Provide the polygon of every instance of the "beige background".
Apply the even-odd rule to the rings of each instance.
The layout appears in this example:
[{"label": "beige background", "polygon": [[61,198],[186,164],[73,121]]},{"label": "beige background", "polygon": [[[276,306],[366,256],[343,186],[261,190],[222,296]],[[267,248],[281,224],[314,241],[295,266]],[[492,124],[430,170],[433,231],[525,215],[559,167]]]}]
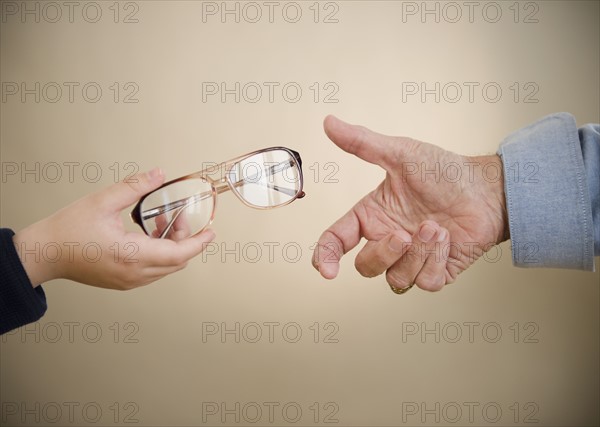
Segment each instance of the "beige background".
[{"label": "beige background", "polygon": [[[272,24],[262,1],[262,21],[221,22],[220,15],[202,17],[203,1],[142,1],[118,4],[119,22],[114,23],[114,2],[99,2],[102,15],[97,23],[87,23],[81,12],[88,2],[79,2],[71,24],[62,1],[63,18],[54,24],[54,7],[27,1],[27,8],[40,7],[40,17],[2,14],[0,36],[1,82],[80,83],[71,104],[65,91],[56,103],[10,95],[1,105],[1,162],[41,168],[39,184],[33,175],[4,177],[1,188],[1,226],[18,230],[86,194],[125,176],[127,161],[143,170],[160,165],[170,179],[200,169],[204,162],[221,161],[268,145],[286,145],[301,152],[304,162],[306,198],[284,208],[267,212],[249,210],[228,193],[220,198],[214,227],[220,249],[240,247],[236,254],[199,256],[184,270],[147,287],[122,294],[60,280],[45,284],[49,309],[37,326],[5,336],[0,346],[2,425],[89,425],[111,425],[137,420],[139,425],[245,425],[263,408],[255,425],[323,425],[326,415],[343,426],[442,425],[511,425],[597,425],[599,421],[599,274],[573,271],[517,269],[511,266],[509,245],[503,244],[498,262],[480,260],[453,285],[434,295],[415,289],[403,297],[392,295],[383,278],[363,279],[353,268],[354,251],[343,260],[339,278],[328,283],[310,265],[310,248],[321,232],[382,179],[383,171],[341,152],[324,135],[321,122],[328,112],[387,134],[412,136],[464,154],[492,153],[506,134],[551,112],[570,111],[580,124],[600,121],[599,2],[546,2],[517,3],[518,23],[514,23],[515,2],[479,2],[470,24],[467,7],[461,1],[462,20],[450,24],[452,6],[438,2],[441,18],[402,15],[407,3],[391,1],[341,1],[319,4],[319,23],[314,23],[314,2],[297,2],[303,13],[297,24],[284,21],[282,7],[294,18],[289,2],[277,2]],[[304,90],[298,103],[285,102],[279,89],[272,104],[265,93],[258,103],[211,97],[203,103],[201,82],[259,82],[297,83]],[[458,103],[411,97],[402,103],[402,82],[480,83],[472,104],[465,93]],[[66,166],[58,183],[44,182],[43,167],[49,163],[79,162],[71,184]],[[240,343],[234,337],[202,334],[214,324],[231,328],[240,322]],[[80,89],[92,81],[104,90],[98,103],[85,102]],[[504,90],[496,104],[483,99],[480,88],[491,81]],[[81,175],[82,167],[90,162],[97,162],[103,175],[95,184]],[[441,337],[402,334],[411,326],[434,328],[437,321]],[[210,416],[210,401],[234,410],[222,422],[221,413]],[[327,82],[337,85],[336,103],[323,103]],[[137,85],[136,103],[123,103],[128,81]],[[537,85],[536,103],[524,103],[527,82]],[[272,344],[264,322],[278,322]],[[309,86],[318,81],[321,92],[317,103]],[[110,86],[116,81],[121,90],[116,104]],[[465,322],[477,322],[471,343]],[[255,323],[261,325],[263,337],[254,344]],[[509,87],[517,81],[520,88],[518,103]],[[497,23],[491,21],[497,4],[503,15]],[[138,23],[120,22],[132,11]],[[272,263],[265,245],[276,244]],[[292,344],[295,328],[302,330],[301,340]],[[452,344],[457,324],[464,336]],[[337,23],[320,22],[332,11]],[[299,407],[303,414],[295,424],[290,422]],[[539,22],[523,23],[529,12]],[[239,2],[251,20],[253,10]],[[257,245],[264,250],[253,264]],[[276,408],[271,421],[266,404]],[[498,328],[503,336],[491,343]],[[324,342],[329,332],[337,342]],[[315,344],[314,323],[320,332]],[[86,18],[95,17],[91,5]]]}]

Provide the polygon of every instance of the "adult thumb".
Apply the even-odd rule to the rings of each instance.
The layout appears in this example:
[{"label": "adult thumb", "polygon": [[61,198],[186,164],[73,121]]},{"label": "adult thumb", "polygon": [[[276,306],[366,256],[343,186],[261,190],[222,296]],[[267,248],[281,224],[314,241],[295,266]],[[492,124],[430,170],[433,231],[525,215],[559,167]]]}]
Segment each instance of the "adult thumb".
[{"label": "adult thumb", "polygon": [[339,119],[332,115],[328,115],[324,121],[324,130],[328,137],[339,147],[343,150],[356,156],[370,163],[376,164],[385,168],[389,165],[398,160],[398,150],[401,149],[402,142],[397,138],[380,134],[372,131],[365,127],[349,124]]}]

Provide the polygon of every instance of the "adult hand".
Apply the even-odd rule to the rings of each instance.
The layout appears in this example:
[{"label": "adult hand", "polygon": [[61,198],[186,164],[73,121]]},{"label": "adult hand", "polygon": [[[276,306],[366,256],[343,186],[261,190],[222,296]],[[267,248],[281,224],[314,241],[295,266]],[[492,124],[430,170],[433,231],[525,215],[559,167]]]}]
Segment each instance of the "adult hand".
[{"label": "adult hand", "polygon": [[368,241],[355,258],[355,267],[364,277],[372,277],[386,272],[386,280],[393,289],[405,289],[415,284],[424,290],[437,291],[452,281],[487,250],[508,238],[508,230],[503,181],[502,162],[497,155],[474,157],[462,156],[442,149],[436,146],[404,137],[394,137],[378,134],[363,127],[347,124],[332,116],[327,116],[323,124],[327,135],[338,147],[366,161],[380,166],[387,172],[384,181],[323,233],[313,254],[313,265],[327,280],[337,277],[341,257],[356,246],[363,236]]},{"label": "adult hand", "polygon": [[124,290],[148,284],[185,267],[188,260],[200,253],[215,236],[212,230],[206,230],[193,237],[176,241],[167,239],[155,239],[140,233],[126,232],[120,216],[121,211],[134,203],[144,195],[160,186],[164,181],[164,175],[158,168],[146,173],[141,173],[76,201],[52,215],[16,233],[13,240],[28,276],[34,287],[51,279],[64,278],[93,286]]}]

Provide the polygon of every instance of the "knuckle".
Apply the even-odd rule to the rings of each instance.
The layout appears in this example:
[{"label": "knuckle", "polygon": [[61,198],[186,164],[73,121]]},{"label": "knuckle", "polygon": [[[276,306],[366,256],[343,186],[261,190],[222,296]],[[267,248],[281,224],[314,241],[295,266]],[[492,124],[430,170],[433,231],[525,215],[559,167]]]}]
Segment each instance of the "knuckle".
[{"label": "knuckle", "polygon": [[356,126],[357,133],[356,131],[350,143],[350,152],[355,153],[359,153],[366,143],[368,143],[370,131],[366,128],[362,126]]},{"label": "knuckle", "polygon": [[376,276],[379,274],[374,266],[375,262],[371,261],[367,261],[363,255],[359,254],[355,260],[355,269],[364,277],[371,278]]},{"label": "knuckle", "polygon": [[137,280],[132,280],[134,279],[130,278],[129,279],[121,283],[121,290],[127,291],[130,290],[135,289],[137,286]]},{"label": "knuckle", "polygon": [[175,251],[171,251],[166,257],[166,262],[167,262],[171,265],[179,265],[184,263],[187,262],[187,258],[183,255],[183,253]]},{"label": "knuckle", "polygon": [[386,280],[389,285],[399,288],[403,288],[412,284],[411,280],[403,273],[395,269],[388,269],[386,273]]},{"label": "knuckle", "polygon": [[437,274],[430,272],[421,272],[415,280],[415,284],[424,291],[435,292],[441,291],[447,283],[447,274],[444,272]]},{"label": "knuckle", "polygon": [[136,286],[131,282],[124,280],[117,284],[115,289],[121,291],[128,291],[134,289]]},{"label": "knuckle", "polygon": [[125,177],[122,181],[123,184],[127,186],[132,190],[135,192],[138,192],[140,188],[141,180],[144,175],[142,174],[138,174],[129,177]]},{"label": "knuckle", "polygon": [[454,283],[457,277],[458,277],[459,271],[452,270],[450,271],[446,271],[446,272],[444,280],[445,284],[450,284]]},{"label": "knuckle", "polygon": [[425,219],[427,220],[422,221],[420,225],[420,227],[426,225],[436,228],[436,229],[439,228],[439,224],[437,222],[430,219]]},{"label": "knuckle", "polygon": [[121,279],[118,285],[119,289],[125,291],[134,289],[138,287],[143,277],[138,269],[129,268],[122,273]]},{"label": "knuckle", "polygon": [[440,291],[443,287],[443,283],[440,277],[434,275],[426,274],[421,274],[416,278],[415,283],[418,287],[422,289],[427,291],[434,292]]},{"label": "knuckle", "polygon": [[369,267],[362,264],[356,263],[355,262],[355,267],[359,274],[364,277],[369,278],[375,277],[377,274]]}]

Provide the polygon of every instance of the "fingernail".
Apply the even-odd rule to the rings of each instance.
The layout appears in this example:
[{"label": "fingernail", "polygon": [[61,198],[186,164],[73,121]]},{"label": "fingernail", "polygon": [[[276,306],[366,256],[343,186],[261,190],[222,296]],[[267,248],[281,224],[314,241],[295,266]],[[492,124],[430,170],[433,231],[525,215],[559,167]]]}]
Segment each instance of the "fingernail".
[{"label": "fingernail", "polygon": [[444,229],[442,229],[439,234],[437,240],[438,242],[442,242],[446,239],[448,232]]},{"label": "fingernail", "polygon": [[419,233],[419,238],[422,242],[426,242],[425,243],[430,241],[434,235],[436,231],[434,228],[428,225],[423,225],[420,230]]},{"label": "fingernail", "polygon": [[402,239],[395,235],[393,235],[389,243],[389,247],[392,251],[397,252],[402,252],[405,247],[408,243]]}]

